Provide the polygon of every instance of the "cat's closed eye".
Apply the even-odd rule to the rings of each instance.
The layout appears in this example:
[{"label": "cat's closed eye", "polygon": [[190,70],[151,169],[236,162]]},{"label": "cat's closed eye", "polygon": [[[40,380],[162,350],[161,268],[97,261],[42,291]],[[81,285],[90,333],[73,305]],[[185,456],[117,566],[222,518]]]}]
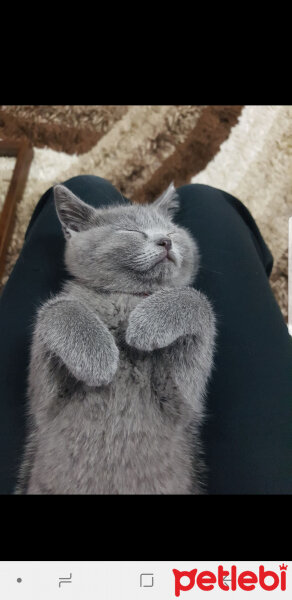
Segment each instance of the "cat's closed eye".
[{"label": "cat's closed eye", "polygon": [[[143,232],[138,230],[131,229],[125,228],[120,231],[128,231],[132,232],[131,231],[135,232],[140,233],[146,237],[148,236]],[[173,231],[172,232],[165,234],[169,236],[176,233],[177,232]]]},{"label": "cat's closed eye", "polygon": [[147,234],[141,231],[137,230],[124,228],[124,229],[119,230],[122,231],[135,232],[140,234],[144,236],[144,238],[147,238]]}]

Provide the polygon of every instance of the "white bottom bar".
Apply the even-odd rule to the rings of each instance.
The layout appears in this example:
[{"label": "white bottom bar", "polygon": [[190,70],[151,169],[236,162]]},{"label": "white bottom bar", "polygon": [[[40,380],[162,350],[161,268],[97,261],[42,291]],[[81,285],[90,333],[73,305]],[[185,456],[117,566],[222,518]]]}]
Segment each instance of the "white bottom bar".
[{"label": "white bottom bar", "polygon": [[[272,599],[292,597],[291,575],[292,565],[287,561],[269,561],[177,561],[91,561],[87,562],[73,561],[35,561],[1,561],[0,566],[1,598],[24,600],[104,600],[173,600],[179,599],[195,600],[196,596],[207,597],[232,595],[246,594],[247,589],[241,589],[255,581],[254,588],[248,592],[253,597],[262,599],[272,591]],[[187,571],[193,573],[193,581],[186,575],[174,574],[173,569],[178,572]],[[276,584],[278,578],[278,583],[274,590],[264,590],[262,583],[268,587]],[[205,587],[214,580],[213,588],[209,591]],[[262,578],[260,582],[260,565],[262,570]],[[192,584],[189,590],[182,589]],[[285,590],[281,586],[285,580]],[[222,590],[222,585],[229,587]],[[271,570],[272,576],[266,572]],[[250,571],[249,575],[243,571]]]}]

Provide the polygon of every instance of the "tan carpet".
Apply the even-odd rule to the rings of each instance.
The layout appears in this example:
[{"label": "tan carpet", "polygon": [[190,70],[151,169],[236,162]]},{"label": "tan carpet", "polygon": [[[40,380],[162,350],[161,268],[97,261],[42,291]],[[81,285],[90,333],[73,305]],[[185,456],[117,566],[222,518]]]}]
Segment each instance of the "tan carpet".
[{"label": "tan carpet", "polygon": [[[25,232],[33,210],[41,195],[52,185],[79,174],[94,174],[107,178],[126,195],[136,202],[150,202],[173,180],[176,186],[193,181],[208,183],[234,194],[250,209],[275,257],[271,285],[286,320],[287,316],[287,238],[288,216],[292,215],[291,177],[292,169],[292,106],[174,106],[0,106],[0,138],[30,139],[34,146],[34,157],[23,197],[18,206],[13,236],[8,252],[5,271],[1,286],[5,284],[22,247]],[[11,159],[0,158],[0,208],[5,196],[9,174],[12,168]]]}]

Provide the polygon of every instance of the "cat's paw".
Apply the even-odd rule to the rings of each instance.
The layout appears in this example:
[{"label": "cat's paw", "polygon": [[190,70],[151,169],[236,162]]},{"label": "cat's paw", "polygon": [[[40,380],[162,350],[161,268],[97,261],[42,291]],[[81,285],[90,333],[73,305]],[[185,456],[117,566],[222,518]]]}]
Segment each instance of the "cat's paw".
[{"label": "cat's paw", "polygon": [[108,385],[113,379],[117,370],[119,362],[119,351],[114,341],[113,341],[106,346],[99,347],[94,361],[91,362],[90,368],[87,373],[87,384],[91,386],[97,386]]},{"label": "cat's paw", "polygon": [[93,343],[87,347],[80,348],[75,360],[73,360],[72,352],[70,358],[70,364],[66,363],[71,372],[79,381],[83,381],[86,385],[95,387],[107,385],[112,381],[117,370],[119,361],[119,351],[111,335],[109,333],[105,342],[104,339],[102,345],[97,338],[95,345]]},{"label": "cat's paw", "polygon": [[153,307],[148,306],[149,302],[143,301],[130,313],[128,325],[126,331],[125,340],[128,345],[142,351],[151,351],[168,346],[173,340],[172,331],[161,322],[157,316]]}]

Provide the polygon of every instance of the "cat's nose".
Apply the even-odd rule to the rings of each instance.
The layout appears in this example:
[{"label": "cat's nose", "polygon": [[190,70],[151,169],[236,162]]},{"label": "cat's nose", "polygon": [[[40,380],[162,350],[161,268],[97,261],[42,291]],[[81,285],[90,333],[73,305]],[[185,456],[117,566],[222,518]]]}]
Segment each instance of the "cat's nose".
[{"label": "cat's nose", "polygon": [[167,238],[168,237],[163,237],[156,241],[157,245],[160,245],[165,247],[167,251],[171,249],[172,245],[172,243],[171,239]]}]

